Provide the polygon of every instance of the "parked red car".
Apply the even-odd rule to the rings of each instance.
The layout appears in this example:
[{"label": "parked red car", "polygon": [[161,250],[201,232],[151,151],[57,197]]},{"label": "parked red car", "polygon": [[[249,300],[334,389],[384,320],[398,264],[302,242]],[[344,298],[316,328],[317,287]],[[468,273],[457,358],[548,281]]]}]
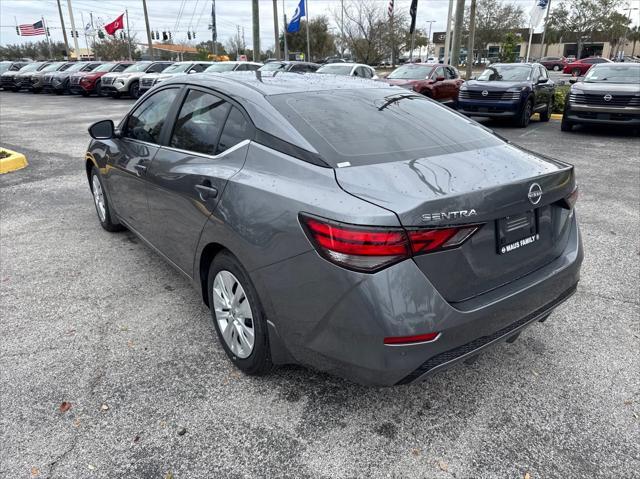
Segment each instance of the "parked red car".
[{"label": "parked red car", "polygon": [[120,62],[114,62],[106,63],[89,72],[81,72],[71,75],[70,80],[69,91],[74,94],[81,94],[84,96],[88,96],[95,92],[99,97],[101,93],[101,77],[107,73],[112,72],[120,72],[136,62],[126,61],[122,61]]},{"label": "parked red car", "polygon": [[559,71],[563,69],[567,63],[566,57],[551,56],[547,56],[540,59],[539,63],[543,65],[547,70]]},{"label": "parked red car", "polygon": [[568,63],[563,67],[563,73],[568,74],[575,76],[580,76],[585,74],[594,64],[612,62],[606,58],[596,57],[588,57]]},{"label": "parked red car", "polygon": [[458,72],[454,67],[437,64],[412,64],[403,65],[397,68],[381,81],[415,91],[445,104],[452,106],[456,104],[460,87],[464,81],[460,77]]}]

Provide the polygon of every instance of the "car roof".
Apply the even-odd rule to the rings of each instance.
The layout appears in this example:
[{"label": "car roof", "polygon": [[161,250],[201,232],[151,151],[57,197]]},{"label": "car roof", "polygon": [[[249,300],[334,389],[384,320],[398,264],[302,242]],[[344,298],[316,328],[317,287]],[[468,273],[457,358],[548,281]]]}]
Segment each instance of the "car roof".
[{"label": "car roof", "polygon": [[230,61],[226,61],[212,62],[212,64],[247,64],[260,65],[264,65],[261,63],[252,61],[232,60],[228,60]]},{"label": "car roof", "polygon": [[[240,95],[244,92],[250,95],[257,93],[262,96],[278,95],[342,89],[346,90],[368,88],[394,88],[385,83],[366,79],[327,75],[306,75],[298,73],[283,72],[272,75],[266,75],[262,72],[207,72],[188,76],[188,83],[197,84],[211,88],[222,88],[227,91]],[[171,81],[178,83],[184,83],[186,79],[179,77]]]},{"label": "car roof", "polygon": [[351,67],[358,66],[362,66],[366,67],[373,68],[368,65],[359,63],[351,62],[342,62],[338,63],[329,63],[321,66],[339,65],[340,66],[353,66]]}]

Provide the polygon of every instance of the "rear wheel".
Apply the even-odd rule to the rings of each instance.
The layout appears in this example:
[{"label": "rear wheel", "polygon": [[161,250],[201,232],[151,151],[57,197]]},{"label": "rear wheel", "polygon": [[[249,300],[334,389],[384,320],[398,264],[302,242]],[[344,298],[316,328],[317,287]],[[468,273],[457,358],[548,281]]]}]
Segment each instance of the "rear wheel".
[{"label": "rear wheel", "polygon": [[226,353],[233,363],[246,374],[259,375],[269,372],[272,368],[272,364],[265,315],[255,289],[248,275],[238,260],[228,252],[223,251],[214,258],[209,271],[208,280],[208,294],[210,307],[215,329]]},{"label": "rear wheel", "polygon": [[560,71],[561,67],[558,65],[554,65],[553,67],[553,71]]},{"label": "rear wheel", "polygon": [[42,88],[34,88],[32,91],[37,94],[41,92],[42,90]]},{"label": "rear wheel", "polygon": [[113,221],[108,199],[105,193],[101,177],[97,168],[93,165],[91,172],[91,189],[98,218],[102,227],[109,232],[123,231],[124,227],[118,223]]},{"label": "rear wheel", "polygon": [[533,113],[533,102],[529,99],[524,106],[520,115],[516,120],[516,125],[521,128],[524,128],[528,126],[531,117]]}]

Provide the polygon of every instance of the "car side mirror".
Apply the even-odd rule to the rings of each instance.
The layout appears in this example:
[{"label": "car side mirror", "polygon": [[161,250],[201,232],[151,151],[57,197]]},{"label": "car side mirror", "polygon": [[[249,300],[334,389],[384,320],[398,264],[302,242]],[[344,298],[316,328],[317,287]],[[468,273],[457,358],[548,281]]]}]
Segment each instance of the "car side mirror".
[{"label": "car side mirror", "polygon": [[435,81],[437,82],[444,81],[445,79],[445,77],[443,76],[437,76]]},{"label": "car side mirror", "polygon": [[573,77],[575,78],[570,78],[569,81],[570,84],[574,84],[578,82],[578,78],[577,78]]},{"label": "car side mirror", "polygon": [[548,78],[539,78],[538,81],[539,84],[543,84],[548,82]]},{"label": "car side mirror", "polygon": [[115,129],[113,121],[109,119],[105,120],[99,121],[90,126],[88,131],[91,137],[98,140],[104,140],[113,138],[115,133]]}]

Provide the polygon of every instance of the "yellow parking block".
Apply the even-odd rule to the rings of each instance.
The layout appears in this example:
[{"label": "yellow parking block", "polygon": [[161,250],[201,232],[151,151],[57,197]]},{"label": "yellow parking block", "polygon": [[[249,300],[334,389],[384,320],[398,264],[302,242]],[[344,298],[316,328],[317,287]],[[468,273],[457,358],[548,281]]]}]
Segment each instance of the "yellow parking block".
[{"label": "yellow parking block", "polygon": [[2,147],[0,147],[0,174],[4,174],[6,173],[24,168],[28,165],[27,159],[23,154],[12,151]]},{"label": "yellow parking block", "polygon": [[[550,116],[551,119],[558,120],[560,120],[564,117],[563,116],[562,114],[552,113]],[[539,120],[539,114],[537,113],[536,112],[533,116],[534,119]]]}]

